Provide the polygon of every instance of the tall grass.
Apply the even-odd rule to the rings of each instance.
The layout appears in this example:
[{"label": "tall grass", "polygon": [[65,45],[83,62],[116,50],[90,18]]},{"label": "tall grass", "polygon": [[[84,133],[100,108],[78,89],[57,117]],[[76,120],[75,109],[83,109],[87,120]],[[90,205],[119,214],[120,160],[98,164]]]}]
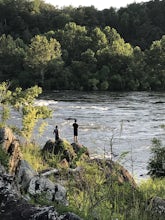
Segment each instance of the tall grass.
[{"label": "tall grass", "polygon": [[165,199],[165,178],[156,178],[152,179],[150,178],[147,180],[143,181],[140,185],[140,189],[143,194],[147,199],[152,197],[157,196]]},{"label": "tall grass", "polygon": [[24,159],[32,166],[34,170],[39,172],[40,171],[48,168],[48,164],[43,160],[40,147],[37,144],[33,143],[34,144],[30,143],[31,144],[21,146],[21,150],[23,155],[23,159]]}]

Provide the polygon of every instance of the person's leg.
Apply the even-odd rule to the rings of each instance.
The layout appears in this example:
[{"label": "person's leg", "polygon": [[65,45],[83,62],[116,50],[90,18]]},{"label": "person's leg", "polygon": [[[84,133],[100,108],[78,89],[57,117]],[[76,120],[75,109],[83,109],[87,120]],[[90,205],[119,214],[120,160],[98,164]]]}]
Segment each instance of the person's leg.
[{"label": "person's leg", "polygon": [[77,136],[74,136],[74,143],[77,143]]}]

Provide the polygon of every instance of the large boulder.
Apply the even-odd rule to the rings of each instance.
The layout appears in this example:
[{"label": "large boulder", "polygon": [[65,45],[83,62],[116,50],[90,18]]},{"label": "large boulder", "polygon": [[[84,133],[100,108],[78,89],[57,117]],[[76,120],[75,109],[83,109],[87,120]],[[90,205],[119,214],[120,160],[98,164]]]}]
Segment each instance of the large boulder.
[{"label": "large boulder", "polygon": [[15,177],[20,187],[23,191],[27,192],[31,195],[35,197],[38,195],[42,195],[45,199],[46,200],[51,201],[55,201],[62,204],[67,205],[68,203],[66,197],[66,191],[64,187],[56,183],[54,183],[47,178],[44,177],[39,175],[36,171],[34,171],[27,161],[23,160],[21,160],[18,167],[17,168],[17,172]]},{"label": "large boulder", "polygon": [[72,161],[76,156],[76,154],[73,149],[72,145],[68,142],[61,139],[55,142],[51,141],[53,140],[48,140],[44,146],[42,150],[43,158],[46,154],[47,156],[47,152],[52,153],[56,155],[59,155],[61,158],[61,160],[65,159],[69,162],[73,162]]},{"label": "large boulder", "polygon": [[148,204],[147,211],[151,212],[152,215],[164,216],[164,220],[165,218],[165,199],[158,197],[153,197],[153,199],[152,197],[148,203],[150,204]]},{"label": "large boulder", "polygon": [[64,205],[68,205],[68,203],[66,197],[66,189],[62,186],[60,184],[54,183],[48,179],[44,177],[43,177],[36,176],[32,178],[29,184],[28,191],[29,194],[35,196],[39,195],[43,196],[46,200],[53,201],[55,201]]},{"label": "large boulder", "polygon": [[3,149],[7,150],[6,151],[6,152],[10,152],[10,148],[12,143],[16,140],[16,138],[13,134],[12,130],[10,128],[6,127],[2,128],[0,128],[0,142],[2,145]]},{"label": "large boulder", "polygon": [[78,143],[73,143],[71,144],[65,140],[59,139],[58,141],[54,142],[52,140],[48,140],[44,146],[42,150],[42,154],[46,161],[46,157],[48,157],[47,152],[56,155],[60,156],[61,161],[66,160],[71,167],[75,162],[76,161],[80,160],[84,160],[89,159],[89,152],[87,148],[82,145]]},{"label": "large boulder", "polygon": [[29,186],[29,184],[32,178],[38,175],[39,174],[35,171],[33,169],[26,160],[20,160],[15,177],[17,181],[17,182],[20,186],[20,187],[23,191],[27,191],[27,190]]},{"label": "large boulder", "polygon": [[10,128],[6,127],[0,129],[0,141],[2,149],[7,152],[10,156],[9,165],[9,170],[10,174],[14,175],[16,171],[18,164],[22,157],[21,151],[19,146],[19,142],[13,134],[12,130]]}]

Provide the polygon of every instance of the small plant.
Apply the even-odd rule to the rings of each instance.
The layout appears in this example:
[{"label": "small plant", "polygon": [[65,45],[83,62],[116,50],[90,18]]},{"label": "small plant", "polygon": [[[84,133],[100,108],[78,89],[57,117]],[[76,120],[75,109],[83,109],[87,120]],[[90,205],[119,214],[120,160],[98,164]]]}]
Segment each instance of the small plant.
[{"label": "small plant", "polygon": [[152,179],[150,178],[146,180],[141,183],[139,187],[140,187],[140,190],[143,194],[146,199],[147,200],[152,197],[159,196],[157,197],[165,198],[165,178],[156,178]]},{"label": "small plant", "polygon": [[0,147],[0,162],[4,167],[8,169],[9,163],[9,155],[3,150],[1,146]]},{"label": "small plant", "polygon": [[148,172],[151,177],[164,177],[165,175],[165,146],[163,146],[161,141],[158,139],[154,138],[152,141],[152,145],[151,152],[152,155],[149,161],[147,168],[150,171]]}]

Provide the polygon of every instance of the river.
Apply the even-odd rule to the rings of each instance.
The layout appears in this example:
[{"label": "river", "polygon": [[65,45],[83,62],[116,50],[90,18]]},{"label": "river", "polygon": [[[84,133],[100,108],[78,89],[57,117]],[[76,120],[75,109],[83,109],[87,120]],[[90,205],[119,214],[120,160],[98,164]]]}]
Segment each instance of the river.
[{"label": "river", "polygon": [[[146,168],[150,155],[150,151],[153,137],[160,138],[164,144],[165,138],[165,132],[160,126],[165,123],[165,93],[155,92],[125,92],[121,93],[107,92],[88,92],[66,91],[53,91],[55,92],[43,94],[37,102],[37,104],[49,106],[53,111],[53,118],[47,120],[48,125],[44,133],[43,138],[39,138],[38,141],[43,145],[45,140],[54,139],[53,132],[55,125],[58,125],[61,138],[65,139],[72,143],[73,141],[73,130],[72,126],[74,117],[76,118],[79,125],[79,135],[78,137],[79,143],[87,147],[88,147],[91,157],[110,157],[110,142],[112,145],[113,151],[115,155],[114,160],[118,160],[133,174],[134,178],[146,178],[147,168]],[[121,161],[121,154],[126,153],[126,155]]]}]

